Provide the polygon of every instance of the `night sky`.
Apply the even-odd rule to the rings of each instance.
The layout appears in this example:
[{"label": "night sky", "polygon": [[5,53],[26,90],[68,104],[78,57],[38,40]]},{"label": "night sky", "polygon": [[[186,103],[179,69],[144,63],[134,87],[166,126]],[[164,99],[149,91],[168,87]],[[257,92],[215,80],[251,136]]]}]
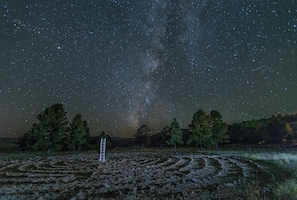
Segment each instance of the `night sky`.
[{"label": "night sky", "polygon": [[174,117],[186,128],[195,112],[199,109],[206,111],[217,110],[222,113],[224,122],[230,123],[282,114],[293,114],[297,112],[297,0],[274,1],[270,0],[198,0],[99,0],[53,0],[49,1],[39,0],[22,1],[18,0],[0,1],[0,137],[15,137],[26,132],[37,121],[36,116],[46,108],[56,103],[63,103],[69,122],[78,113],[82,114],[83,119],[88,121],[92,135],[97,135],[103,130],[112,136],[132,137],[138,127],[145,124],[155,133],[171,123]]}]

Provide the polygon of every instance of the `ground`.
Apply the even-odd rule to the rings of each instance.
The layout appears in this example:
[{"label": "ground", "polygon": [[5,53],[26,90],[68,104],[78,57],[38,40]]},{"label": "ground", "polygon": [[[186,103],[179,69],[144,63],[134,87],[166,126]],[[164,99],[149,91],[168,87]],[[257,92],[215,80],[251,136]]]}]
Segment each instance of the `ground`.
[{"label": "ground", "polygon": [[46,199],[100,199],[247,199],[249,195],[258,196],[270,196],[278,178],[277,173],[271,165],[242,158],[228,155],[208,155],[196,153],[187,153],[129,152],[115,153],[106,154],[106,162],[98,162],[99,155],[94,153],[90,154],[67,155],[43,157],[38,157],[0,161],[0,199],[37,199],[41,200]]}]

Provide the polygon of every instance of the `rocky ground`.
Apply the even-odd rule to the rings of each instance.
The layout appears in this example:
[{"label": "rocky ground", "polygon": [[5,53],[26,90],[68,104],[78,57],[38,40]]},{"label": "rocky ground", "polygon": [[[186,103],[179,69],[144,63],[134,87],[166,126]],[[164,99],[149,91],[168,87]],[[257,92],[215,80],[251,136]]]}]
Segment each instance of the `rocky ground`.
[{"label": "rocky ground", "polygon": [[267,166],[250,160],[230,156],[208,155],[203,155],[191,153],[183,153],[179,154],[171,153],[133,153],[110,153],[106,155],[106,163],[98,162],[99,154],[87,154],[60,156],[38,157],[27,159],[4,161],[0,161],[0,199],[70,199],[74,200],[79,199],[246,199],[248,195],[269,195],[275,183],[274,171]]}]

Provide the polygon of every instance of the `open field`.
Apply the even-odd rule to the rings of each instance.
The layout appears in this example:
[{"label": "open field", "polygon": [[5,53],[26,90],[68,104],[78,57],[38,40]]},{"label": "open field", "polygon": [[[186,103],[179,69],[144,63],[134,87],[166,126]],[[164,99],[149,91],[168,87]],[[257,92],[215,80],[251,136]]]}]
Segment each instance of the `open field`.
[{"label": "open field", "polygon": [[7,159],[0,161],[0,199],[107,199],[219,199],[250,199],[263,196],[272,198],[273,191],[279,181],[283,181],[287,175],[274,165],[259,161],[255,161],[230,155],[216,155],[192,153],[146,152],[107,153],[107,159],[105,163],[98,162],[98,154],[93,153],[72,155],[64,155],[15,159]]}]

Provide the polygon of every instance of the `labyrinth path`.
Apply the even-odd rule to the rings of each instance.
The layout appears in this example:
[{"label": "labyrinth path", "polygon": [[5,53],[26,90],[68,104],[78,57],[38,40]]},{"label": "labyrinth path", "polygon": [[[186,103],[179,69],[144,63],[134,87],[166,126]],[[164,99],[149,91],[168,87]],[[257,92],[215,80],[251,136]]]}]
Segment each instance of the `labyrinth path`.
[{"label": "labyrinth path", "polygon": [[[271,192],[275,179],[273,172],[266,166],[249,160],[229,156],[207,155],[202,155],[191,153],[174,154],[170,153],[110,153],[106,155],[107,161],[104,163],[98,161],[98,154],[88,154],[61,156],[39,157],[17,160],[5,161],[1,161],[0,168],[0,199],[90,199],[194,199],[240,199],[245,197],[248,191],[247,186],[250,186],[252,190],[258,190],[259,194]],[[258,184],[259,189],[255,188]]]}]

